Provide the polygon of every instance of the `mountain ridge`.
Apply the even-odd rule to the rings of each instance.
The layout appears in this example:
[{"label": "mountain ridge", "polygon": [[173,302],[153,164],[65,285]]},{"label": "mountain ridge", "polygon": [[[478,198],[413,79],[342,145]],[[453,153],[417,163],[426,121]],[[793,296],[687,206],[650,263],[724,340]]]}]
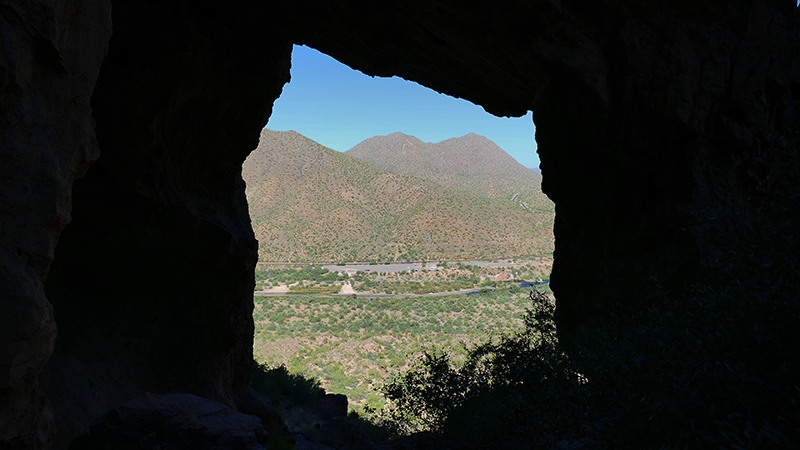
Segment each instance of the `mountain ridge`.
[{"label": "mountain ridge", "polygon": [[[393,261],[417,259],[461,259],[542,254],[552,252],[552,210],[530,211],[508,198],[498,201],[450,188],[426,179],[383,171],[367,162],[325,147],[294,131],[280,132],[264,129],[259,145],[246,160],[242,170],[253,227],[259,241],[260,259],[264,261]],[[422,141],[408,140],[415,145]]]},{"label": "mountain ridge", "polygon": [[541,175],[521,165],[492,141],[485,137],[474,133],[448,139],[435,143],[425,143],[414,137],[399,132],[367,139],[345,152],[371,164],[383,171],[426,179],[448,187],[464,191],[491,199],[510,198],[516,194],[520,194],[519,200],[544,209],[550,208],[549,201],[541,191]]}]

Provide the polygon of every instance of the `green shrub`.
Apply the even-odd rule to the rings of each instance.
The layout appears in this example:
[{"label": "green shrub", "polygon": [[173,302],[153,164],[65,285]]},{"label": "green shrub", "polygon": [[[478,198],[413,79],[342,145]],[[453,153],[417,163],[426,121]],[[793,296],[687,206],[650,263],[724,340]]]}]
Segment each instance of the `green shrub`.
[{"label": "green shrub", "polygon": [[295,285],[289,287],[288,294],[306,294],[323,295],[327,295],[338,294],[341,290],[341,286],[337,285],[333,286],[307,286]]},{"label": "green shrub", "polygon": [[400,435],[423,431],[432,433],[442,446],[467,446],[471,448],[533,448],[559,441],[586,438],[596,430],[583,377],[573,369],[573,365],[558,343],[553,322],[554,304],[545,294],[533,290],[530,295],[532,306],[525,315],[525,331],[505,336],[469,348],[464,364],[455,364],[448,354],[426,352],[417,364],[381,389],[389,402],[380,415],[385,424]]}]

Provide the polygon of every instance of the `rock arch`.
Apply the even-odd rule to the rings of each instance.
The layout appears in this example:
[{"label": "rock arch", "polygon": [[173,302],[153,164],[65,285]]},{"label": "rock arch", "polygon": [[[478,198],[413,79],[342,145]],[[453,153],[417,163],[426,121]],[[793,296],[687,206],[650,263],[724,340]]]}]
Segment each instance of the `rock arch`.
[{"label": "rock arch", "polygon": [[399,75],[449,95],[465,98],[498,115],[520,115],[533,110],[546,193],[557,203],[556,260],[553,276],[561,326],[566,329],[604,315],[616,305],[640,305],[661,286],[675,289],[690,281],[706,249],[703,231],[694,225],[697,210],[736,200],[745,186],[729,162],[731,152],[755,147],[795,119],[792,107],[800,70],[796,69],[796,5],[770,0],[648,2],[609,0],[596,2],[548,1],[479,3],[411,1],[389,7],[383,3],[311,0],[277,3],[248,1],[44,1],[0,5],[4,50],[0,58],[0,218],[0,424],[0,444],[14,448],[60,448],[116,404],[143,392],[190,392],[232,405],[246,396],[252,344],[251,296],[256,251],[239,171],[288,76],[291,43],[308,44],[369,75]]}]

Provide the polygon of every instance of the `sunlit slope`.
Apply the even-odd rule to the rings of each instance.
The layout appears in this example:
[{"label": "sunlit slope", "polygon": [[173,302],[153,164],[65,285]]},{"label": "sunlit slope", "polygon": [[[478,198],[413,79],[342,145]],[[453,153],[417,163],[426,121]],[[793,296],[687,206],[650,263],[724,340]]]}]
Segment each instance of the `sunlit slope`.
[{"label": "sunlit slope", "polygon": [[376,261],[434,259],[463,259],[540,254],[552,251],[552,211],[529,211],[510,201],[501,203],[442,186],[431,181],[408,176],[383,172],[368,163],[325,147],[295,132],[279,132],[263,130],[258,148],[246,159],[243,169],[251,218],[260,249],[260,261]]},{"label": "sunlit slope", "polygon": [[383,136],[375,136],[360,143],[345,153],[367,162],[384,171],[397,174],[408,175],[433,181],[444,186],[465,191],[471,194],[498,200],[510,200],[517,194],[516,200],[525,203],[530,209],[553,210],[553,205],[541,191],[541,175],[521,165],[497,145],[486,137],[473,133],[436,143],[425,143],[415,137],[399,133]]}]

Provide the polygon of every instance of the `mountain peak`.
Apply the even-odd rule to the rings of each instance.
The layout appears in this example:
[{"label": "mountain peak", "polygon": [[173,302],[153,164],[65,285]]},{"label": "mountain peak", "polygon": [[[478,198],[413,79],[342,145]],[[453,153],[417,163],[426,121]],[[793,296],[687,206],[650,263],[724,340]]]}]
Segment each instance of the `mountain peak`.
[{"label": "mountain peak", "polygon": [[253,229],[258,240],[261,259],[269,261],[377,260],[442,259],[469,259],[484,256],[506,256],[516,254],[538,254],[552,251],[552,234],[553,206],[539,190],[535,176],[527,178],[481,174],[474,176],[460,176],[459,171],[469,170],[471,157],[453,153],[446,143],[430,144],[400,133],[368,139],[371,145],[382,145],[406,168],[431,167],[417,176],[381,170],[367,161],[329,149],[294,131],[278,132],[264,129],[258,147],[249,155],[242,168]]},{"label": "mountain peak", "polygon": [[511,197],[517,192],[540,192],[541,176],[524,167],[493,142],[484,136],[472,132],[463,136],[451,138],[437,143],[425,143],[413,136],[397,133],[384,136],[377,136],[363,141],[345,153],[362,160],[383,171],[426,179],[448,187],[470,191],[478,195],[494,198]]}]

